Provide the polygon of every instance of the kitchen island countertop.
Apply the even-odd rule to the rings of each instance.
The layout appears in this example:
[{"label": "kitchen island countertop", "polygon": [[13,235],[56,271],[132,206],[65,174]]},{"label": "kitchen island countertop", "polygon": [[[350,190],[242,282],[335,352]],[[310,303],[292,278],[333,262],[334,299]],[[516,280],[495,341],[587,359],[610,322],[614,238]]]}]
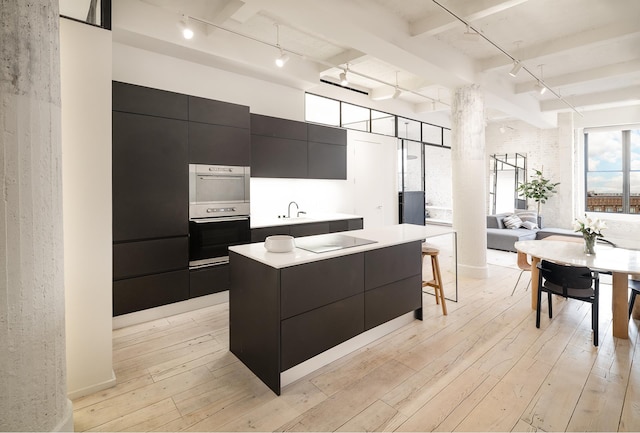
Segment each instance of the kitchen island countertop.
[{"label": "kitchen island countertop", "polygon": [[451,234],[455,232],[451,227],[430,225],[424,226],[409,224],[398,224],[377,228],[354,230],[341,233],[350,236],[373,241],[375,243],[319,253],[315,253],[298,248],[294,248],[292,252],[280,253],[274,253],[266,250],[263,242],[235,246],[229,247],[229,250],[277,269],[352,254],[401,244],[447,234]]}]

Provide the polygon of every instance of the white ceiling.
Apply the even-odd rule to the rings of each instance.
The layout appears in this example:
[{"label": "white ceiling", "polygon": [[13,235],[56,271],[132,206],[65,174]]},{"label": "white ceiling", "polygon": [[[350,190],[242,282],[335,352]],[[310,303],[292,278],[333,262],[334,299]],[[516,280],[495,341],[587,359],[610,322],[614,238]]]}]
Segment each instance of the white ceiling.
[{"label": "white ceiling", "polygon": [[[113,0],[113,34],[116,41],[228,69],[305,89],[318,86],[321,78],[336,81],[348,64],[349,86],[368,92],[371,97],[393,94],[396,79],[403,92],[398,98],[417,113],[449,109],[451,90],[475,82],[485,91],[488,120],[520,119],[541,127],[554,125],[557,112],[576,111],[580,113],[598,109],[640,105],[640,1],[636,0]],[[551,90],[541,96],[536,88],[536,79],[523,69],[514,79],[508,75],[513,65],[510,56],[518,60]],[[183,14],[191,17],[190,23],[196,30],[196,37],[188,42],[180,36],[176,23]],[[276,24],[279,28],[279,44],[292,58],[281,70],[275,66]],[[451,12],[471,25],[469,32],[463,22],[453,16]],[[474,29],[486,37],[474,35]]]}]

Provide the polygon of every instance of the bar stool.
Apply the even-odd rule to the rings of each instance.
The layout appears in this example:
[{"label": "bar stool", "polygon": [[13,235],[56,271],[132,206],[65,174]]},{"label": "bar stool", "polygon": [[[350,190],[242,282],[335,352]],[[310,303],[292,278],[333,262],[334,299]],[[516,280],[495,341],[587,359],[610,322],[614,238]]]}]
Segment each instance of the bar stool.
[{"label": "bar stool", "polygon": [[438,249],[425,243],[422,246],[422,258],[424,262],[425,256],[430,256],[432,269],[433,279],[428,281],[423,280],[422,287],[428,286],[434,288],[436,303],[441,304],[442,308],[443,314],[447,316],[447,309],[443,292],[442,278],[441,276],[438,258],[439,253]]}]

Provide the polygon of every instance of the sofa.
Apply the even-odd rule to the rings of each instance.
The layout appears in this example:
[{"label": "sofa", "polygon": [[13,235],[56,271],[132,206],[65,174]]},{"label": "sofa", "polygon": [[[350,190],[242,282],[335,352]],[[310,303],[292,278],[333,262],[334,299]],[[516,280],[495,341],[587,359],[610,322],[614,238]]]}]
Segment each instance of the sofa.
[{"label": "sofa", "polygon": [[[519,227],[517,228],[508,228],[505,224],[505,219],[513,215],[515,213],[502,213],[487,216],[487,248],[506,251],[516,252],[514,245],[516,241],[543,239],[549,236],[554,235],[570,236],[581,237],[581,234],[568,229],[554,228],[542,228],[542,218],[534,214],[534,219],[538,223],[532,228]],[[530,220],[532,212],[520,211],[527,214]],[[519,215],[518,210],[515,215]]]}]

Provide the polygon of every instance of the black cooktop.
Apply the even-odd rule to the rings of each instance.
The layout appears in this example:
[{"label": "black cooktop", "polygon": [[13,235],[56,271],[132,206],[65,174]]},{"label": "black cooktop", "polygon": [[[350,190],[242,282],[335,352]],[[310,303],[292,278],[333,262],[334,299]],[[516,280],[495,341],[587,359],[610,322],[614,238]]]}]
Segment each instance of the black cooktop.
[{"label": "black cooktop", "polygon": [[341,234],[337,234],[325,234],[295,238],[295,243],[296,247],[310,252],[319,253],[344,249],[347,248],[375,243],[378,241],[374,241]]}]

